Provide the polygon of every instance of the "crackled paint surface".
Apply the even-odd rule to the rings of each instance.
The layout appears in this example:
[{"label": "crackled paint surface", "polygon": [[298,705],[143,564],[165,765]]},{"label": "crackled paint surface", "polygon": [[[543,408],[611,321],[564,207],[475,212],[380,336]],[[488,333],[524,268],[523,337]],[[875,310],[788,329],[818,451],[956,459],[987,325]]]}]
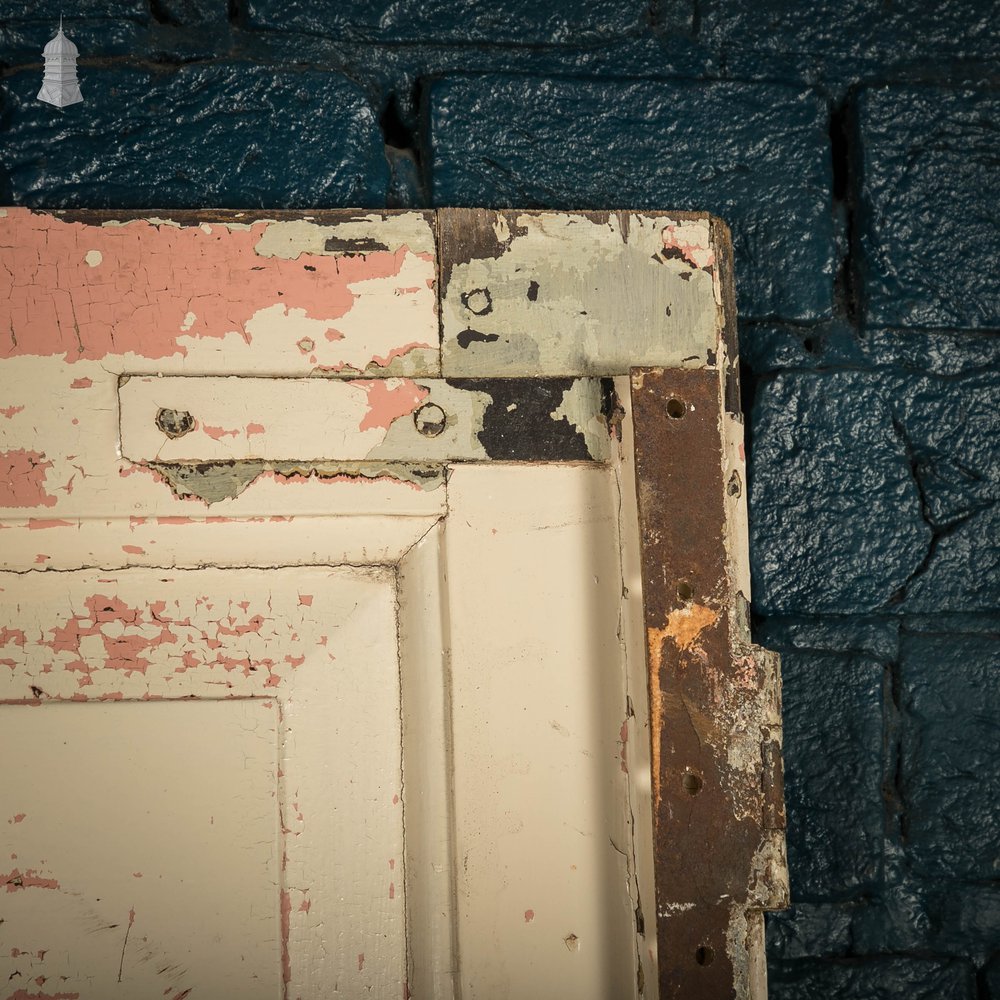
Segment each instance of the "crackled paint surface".
[{"label": "crackled paint surface", "polygon": [[445,257],[442,297],[443,371],[447,376],[617,374],[643,364],[701,367],[712,362],[718,350],[721,298],[713,224],[707,215],[687,217],[619,212],[589,213],[499,212],[471,209],[450,211],[442,227],[442,251]]},{"label": "crackled paint surface", "polygon": [[[370,216],[368,229],[378,229],[377,249],[353,253],[350,240],[362,240],[364,216],[352,225],[351,235],[337,238],[338,227],[296,222],[266,221],[177,225],[166,219],[88,225],[14,207],[0,221],[0,267],[9,278],[11,290],[0,329],[0,357],[62,356],[68,363],[124,355],[171,361],[171,370],[202,369],[213,364],[227,371],[262,367],[294,374],[385,368],[413,351],[425,352],[420,368],[432,367],[437,338],[434,317],[434,253],[429,227],[413,215],[387,221]],[[326,251],[332,241],[340,250]]]},{"label": "crackled paint surface", "polygon": [[[258,964],[274,959],[254,996],[273,996],[279,967],[289,996],[323,999],[337,981],[347,995],[400,995],[406,969],[402,901],[394,866],[403,856],[400,759],[399,670],[395,641],[393,576],[385,570],[309,569],[148,571],[0,574],[0,595],[7,623],[0,642],[0,708],[7,723],[0,730],[4,754],[21,756],[36,745],[43,770],[45,734],[67,717],[50,715],[52,708],[74,709],[86,720],[93,705],[134,710],[146,702],[171,703],[148,771],[175,775],[151,820],[163,828],[195,784],[216,820],[243,832],[220,840],[220,858],[197,853],[202,821],[193,824],[185,865],[225,868],[227,877],[250,879],[263,929],[233,953],[234,961],[247,950]],[[111,857],[124,836],[119,825],[102,834],[103,806],[87,818],[96,843],[71,872],[57,864],[60,825],[44,820],[63,805],[72,811],[84,807],[29,771],[16,784],[4,783],[0,814],[10,818],[23,812],[3,883],[27,899],[55,900],[27,908],[23,935],[11,939],[26,955],[48,949],[56,978],[73,965],[65,940],[92,919],[81,880],[99,897],[103,866],[89,868],[97,853]],[[121,755],[136,772],[96,767],[90,781],[76,777],[77,796],[103,787],[100,803],[129,797],[143,769],[143,716],[135,713],[98,719],[110,755]],[[209,770],[216,740],[228,741],[207,712],[220,698],[273,709],[270,734],[252,721],[264,708],[247,708],[234,724],[272,755],[265,768],[241,741],[228,740],[239,766],[234,774]],[[134,835],[110,870],[123,881],[113,898],[167,902],[145,891],[167,876],[159,865],[158,839]],[[206,984],[212,953],[201,934],[176,949],[184,988]],[[178,739],[190,747],[193,732],[202,734],[190,765],[175,767],[163,758]],[[261,859],[227,867],[226,857],[243,838],[251,839]],[[106,918],[119,924],[105,939],[120,950],[130,903]],[[147,909],[136,901],[136,962],[141,958]],[[120,720],[135,719],[140,731],[115,737]],[[150,934],[148,948],[159,957],[167,945]],[[45,930],[51,913],[58,913],[63,931]],[[371,958],[363,970],[354,959],[361,950]],[[325,929],[335,923],[342,928],[332,940]],[[143,874],[131,897],[133,872]],[[225,912],[205,902],[206,913]],[[162,794],[155,780],[149,794]]]},{"label": "crackled paint surface", "polygon": [[[154,564],[174,564],[187,550],[188,533],[162,532],[141,539],[110,526],[131,518],[184,518],[208,528],[207,503],[196,491],[173,491],[156,469],[123,460],[119,449],[118,376],[137,373],[296,375],[434,373],[438,370],[434,243],[428,216],[402,212],[386,217],[345,212],[315,220],[255,221],[233,212],[228,221],[181,225],[168,220],[69,220],[20,208],[0,210],[0,270],[12,289],[0,304],[0,529],[5,532],[0,558],[2,566],[111,566],[123,553]],[[307,518],[302,524],[286,523],[285,535],[316,540],[301,560],[395,559],[420,534],[416,520],[405,526],[383,515],[437,517],[443,512],[443,479],[381,464],[367,468],[320,469],[304,474],[262,469],[216,495],[222,502],[210,514],[227,518],[225,531],[235,542],[221,561],[247,561],[239,546],[259,517]],[[359,533],[335,526],[318,534],[311,519],[319,514],[384,518],[381,533],[364,533],[364,547],[351,542]],[[267,421],[256,415],[239,428],[251,442],[262,435]],[[223,444],[232,440],[233,427],[209,421],[207,431]],[[36,530],[69,526],[57,539]],[[305,354],[300,347],[307,330],[313,344]]]}]

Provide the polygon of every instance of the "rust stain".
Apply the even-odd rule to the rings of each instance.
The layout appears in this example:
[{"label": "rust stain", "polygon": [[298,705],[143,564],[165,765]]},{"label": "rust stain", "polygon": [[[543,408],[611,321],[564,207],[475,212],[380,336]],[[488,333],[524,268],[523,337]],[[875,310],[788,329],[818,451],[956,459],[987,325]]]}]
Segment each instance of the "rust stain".
[{"label": "rust stain", "polygon": [[720,612],[705,605],[695,603],[673,611],[668,615],[666,628],[662,630],[663,637],[670,637],[679,649],[688,650],[694,646],[702,631],[717,623]]},{"label": "rust stain", "polygon": [[654,812],[659,809],[661,790],[661,770],[660,763],[664,715],[663,696],[660,681],[662,665],[662,648],[667,635],[667,629],[647,628],[649,705],[651,736],[651,775]]}]

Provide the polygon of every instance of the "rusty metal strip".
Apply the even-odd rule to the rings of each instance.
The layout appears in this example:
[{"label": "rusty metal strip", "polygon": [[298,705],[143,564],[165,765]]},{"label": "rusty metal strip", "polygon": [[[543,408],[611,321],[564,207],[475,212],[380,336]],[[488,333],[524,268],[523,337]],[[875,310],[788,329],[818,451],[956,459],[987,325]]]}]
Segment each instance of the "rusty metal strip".
[{"label": "rusty metal strip", "polygon": [[725,493],[722,405],[719,370],[637,369],[632,372],[632,396],[651,721],[654,836],[660,997],[690,1000],[759,997],[765,995],[761,909],[782,905],[784,882],[776,657],[750,645],[741,623],[742,606],[730,573],[730,526]]}]

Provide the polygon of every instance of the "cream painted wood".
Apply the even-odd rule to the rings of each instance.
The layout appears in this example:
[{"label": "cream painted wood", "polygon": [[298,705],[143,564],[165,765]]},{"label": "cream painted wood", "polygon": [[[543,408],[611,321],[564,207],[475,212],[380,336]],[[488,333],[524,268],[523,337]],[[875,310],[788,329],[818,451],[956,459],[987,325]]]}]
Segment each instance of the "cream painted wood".
[{"label": "cream painted wood", "polygon": [[588,1000],[633,995],[636,981],[636,946],[633,933],[632,840],[627,777],[627,692],[618,633],[622,587],[614,481],[607,467],[508,466],[454,468],[449,484],[449,517],[445,529],[449,608],[457,891],[456,912],[463,998],[571,996]]},{"label": "cream painted wood", "polygon": [[275,699],[237,699],[170,704],[161,702],[87,705],[0,706],[0,750],[6,763],[0,794],[4,855],[0,867],[6,890],[0,898],[0,989],[5,997],[103,997],[156,998],[195,995],[273,1000],[280,991],[280,919],[278,901],[281,861],[278,836],[278,707]]}]

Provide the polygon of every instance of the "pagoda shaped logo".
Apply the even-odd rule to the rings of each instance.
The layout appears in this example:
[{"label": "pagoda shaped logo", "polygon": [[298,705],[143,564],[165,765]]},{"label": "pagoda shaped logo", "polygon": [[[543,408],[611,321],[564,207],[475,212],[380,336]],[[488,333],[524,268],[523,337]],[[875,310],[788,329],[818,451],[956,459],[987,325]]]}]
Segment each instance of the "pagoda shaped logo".
[{"label": "pagoda shaped logo", "polygon": [[77,62],[78,50],[76,45],[63,34],[61,18],[58,34],[46,44],[43,51],[45,66],[42,86],[36,98],[60,108],[84,101],[77,79]]}]

